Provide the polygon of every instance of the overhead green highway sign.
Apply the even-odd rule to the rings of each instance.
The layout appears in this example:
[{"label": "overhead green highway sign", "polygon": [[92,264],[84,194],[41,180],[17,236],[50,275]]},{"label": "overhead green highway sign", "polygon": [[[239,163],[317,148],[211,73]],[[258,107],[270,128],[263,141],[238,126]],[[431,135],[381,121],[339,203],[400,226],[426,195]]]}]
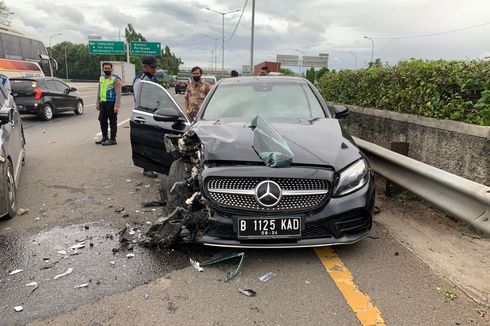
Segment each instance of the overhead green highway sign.
[{"label": "overhead green highway sign", "polygon": [[158,42],[138,42],[134,41],[136,42],[130,42],[130,51],[131,55],[160,55],[161,51],[161,44]]},{"label": "overhead green highway sign", "polygon": [[98,54],[117,55],[125,55],[125,47],[124,42],[120,41],[111,41],[93,40],[89,40],[89,54],[98,55]]}]

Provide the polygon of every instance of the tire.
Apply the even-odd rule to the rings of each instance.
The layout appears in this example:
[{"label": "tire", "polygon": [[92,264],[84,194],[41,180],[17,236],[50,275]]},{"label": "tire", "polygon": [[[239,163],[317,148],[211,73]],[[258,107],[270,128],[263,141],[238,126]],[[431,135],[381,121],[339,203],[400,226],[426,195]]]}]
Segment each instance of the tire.
[{"label": "tire", "polygon": [[52,119],[54,115],[54,111],[52,106],[50,105],[52,104],[45,104],[42,109],[41,112],[41,117],[44,121],[48,121]]},{"label": "tire", "polygon": [[189,173],[191,165],[181,159],[179,159],[174,161],[170,167],[167,177],[162,179],[162,188],[160,192],[161,199],[166,202],[166,207],[171,210],[178,206],[184,206],[187,198],[191,196],[191,192],[186,189],[184,190],[180,189],[180,191],[176,190],[171,193],[170,191],[176,182],[181,182],[188,178]]},{"label": "tire", "polygon": [[7,159],[6,162],[7,166],[4,177],[5,181],[4,187],[6,202],[7,210],[7,214],[3,217],[7,219],[9,218],[13,218],[16,214],[17,209],[16,190],[14,175],[14,170],[11,161]]},{"label": "tire", "polygon": [[77,115],[79,115],[83,114],[84,108],[83,102],[82,101],[78,101],[77,104],[77,106],[75,110],[74,109],[74,113]]}]

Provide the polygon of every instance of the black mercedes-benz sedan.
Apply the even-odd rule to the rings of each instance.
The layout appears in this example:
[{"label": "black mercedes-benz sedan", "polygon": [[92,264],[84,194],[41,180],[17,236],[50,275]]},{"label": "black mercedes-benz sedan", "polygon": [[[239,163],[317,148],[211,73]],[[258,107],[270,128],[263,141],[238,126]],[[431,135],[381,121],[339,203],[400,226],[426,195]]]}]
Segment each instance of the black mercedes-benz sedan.
[{"label": "black mercedes-benz sedan", "polygon": [[136,96],[137,102],[130,122],[133,162],[137,166],[165,174],[160,193],[167,206],[167,214],[148,233],[161,244],[168,245],[179,241],[203,243],[207,245],[256,248],[305,247],[353,243],[365,237],[371,229],[374,203],[374,177],[366,158],[337,120],[349,114],[345,107],[329,108],[314,86],[304,78],[282,77],[241,77],[221,80],[206,97],[195,120],[191,121],[163,87],[144,81]]}]

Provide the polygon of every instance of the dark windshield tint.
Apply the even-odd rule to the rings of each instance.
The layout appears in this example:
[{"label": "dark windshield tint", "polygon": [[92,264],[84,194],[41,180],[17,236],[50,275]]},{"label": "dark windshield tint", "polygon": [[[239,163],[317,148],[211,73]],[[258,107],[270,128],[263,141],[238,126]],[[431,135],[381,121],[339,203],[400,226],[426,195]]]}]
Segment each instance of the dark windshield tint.
[{"label": "dark windshield tint", "polygon": [[10,80],[11,87],[13,92],[17,92],[22,91],[32,90],[37,87],[37,83],[35,81],[31,80],[17,80],[14,79]]},{"label": "dark windshield tint", "polygon": [[203,118],[209,120],[215,120],[223,118],[242,118],[245,120],[249,120],[260,114],[266,118],[300,118],[305,119],[322,118],[326,116],[318,100],[310,88],[304,84],[279,84],[265,83],[262,84],[223,85],[219,86],[206,107]]}]

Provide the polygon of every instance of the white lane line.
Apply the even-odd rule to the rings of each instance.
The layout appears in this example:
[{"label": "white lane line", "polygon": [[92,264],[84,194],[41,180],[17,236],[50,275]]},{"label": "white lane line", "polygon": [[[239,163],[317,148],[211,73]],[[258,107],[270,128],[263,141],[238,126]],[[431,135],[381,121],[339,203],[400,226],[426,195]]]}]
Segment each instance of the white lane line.
[{"label": "white lane line", "polygon": [[[129,118],[127,119],[126,119],[123,121],[117,124],[118,127],[126,123],[131,119]],[[101,136],[102,136],[102,132],[97,133],[94,137],[94,139],[96,139]],[[110,133],[110,128],[109,131]]]}]

